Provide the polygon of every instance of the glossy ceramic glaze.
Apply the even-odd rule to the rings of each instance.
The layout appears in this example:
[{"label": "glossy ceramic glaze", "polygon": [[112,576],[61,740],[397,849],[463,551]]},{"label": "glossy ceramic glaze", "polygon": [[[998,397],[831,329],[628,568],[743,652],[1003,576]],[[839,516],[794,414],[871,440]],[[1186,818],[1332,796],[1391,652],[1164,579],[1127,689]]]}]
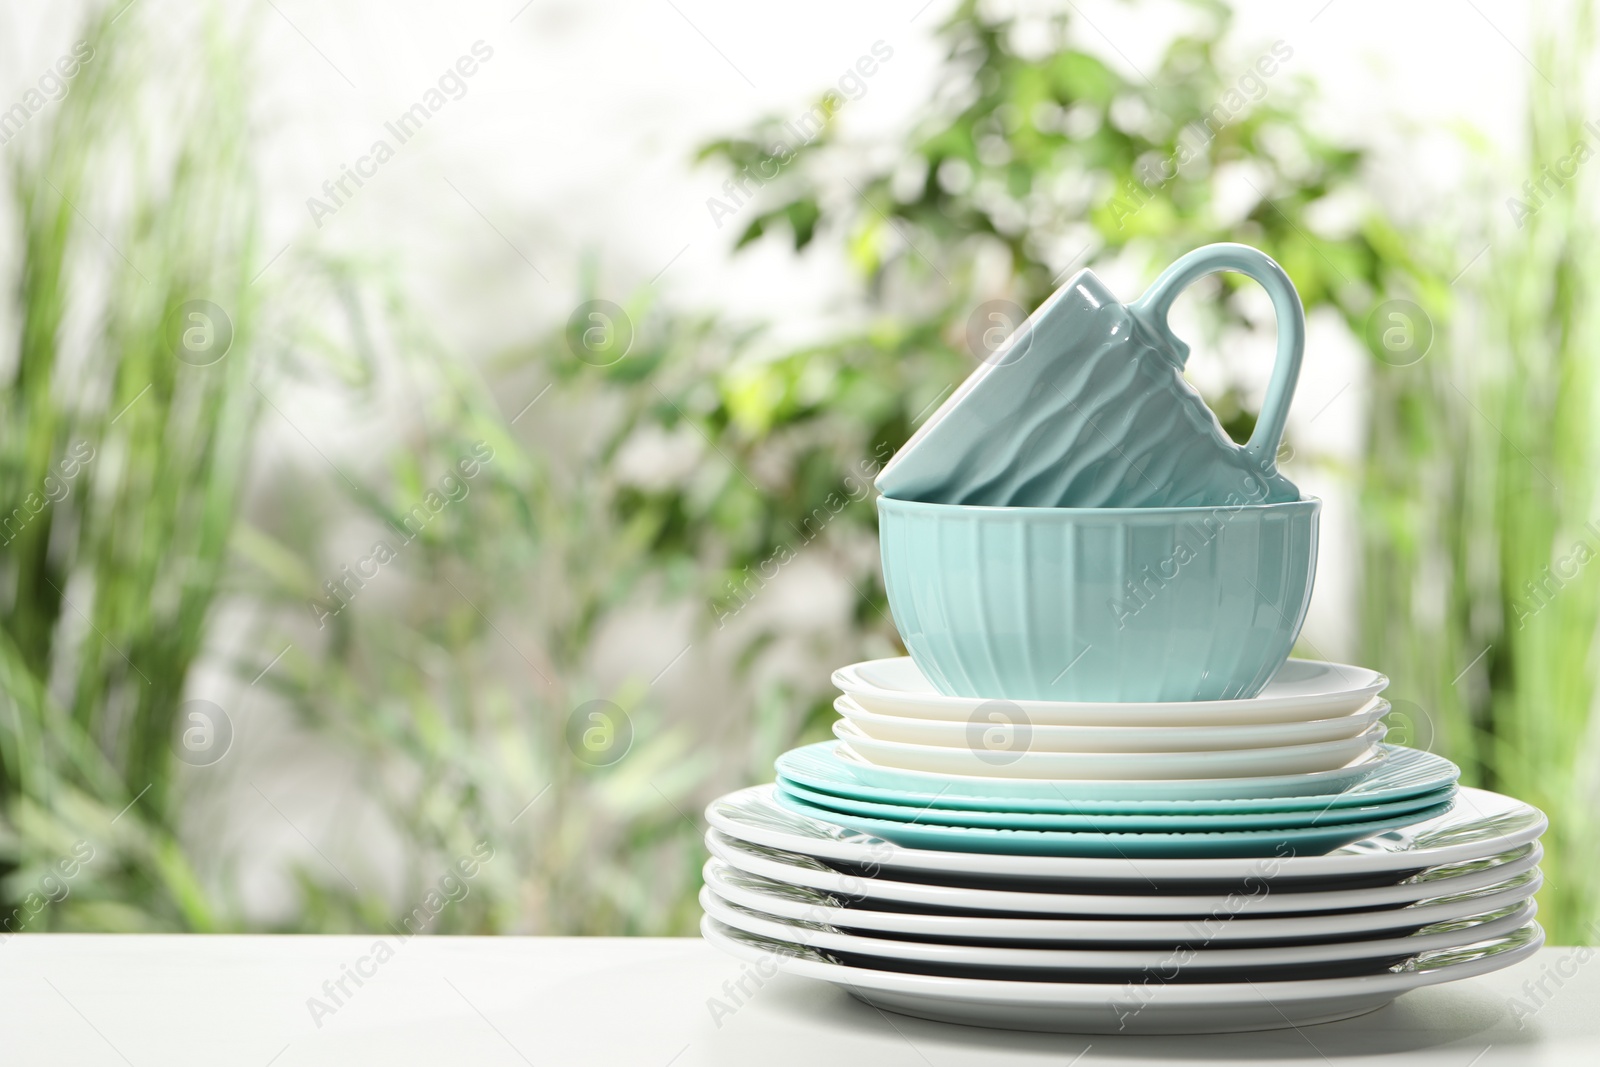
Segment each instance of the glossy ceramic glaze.
[{"label": "glossy ceramic glaze", "polygon": [[1312,593],[1318,544],[1319,499],[1226,508],[1093,509],[940,505],[881,497],[878,502],[880,547],[886,591],[897,630],[920,670],[940,692],[957,697],[1019,700],[1149,702],[1233,700],[1254,697],[1284,664],[1303,623]]},{"label": "glossy ceramic glaze", "polygon": [[869,870],[914,871],[943,876],[979,876],[992,885],[1004,880],[1057,884],[1095,880],[1157,886],[1172,880],[1186,884],[1202,880],[1233,881],[1256,878],[1273,883],[1314,881],[1330,889],[1338,880],[1374,882],[1379,875],[1393,874],[1395,882],[1428,868],[1489,857],[1538,839],[1549,824],[1542,812],[1520,801],[1485,790],[1461,787],[1453,810],[1437,818],[1356,841],[1328,855],[1291,855],[1263,860],[1248,858],[1186,858],[1068,857],[1014,854],[988,854],[905,847],[873,835],[798,813],[776,802],[773,784],[743,789],[714,800],[704,811],[707,822],[725,835],[757,845]]},{"label": "glossy ceramic glaze", "polygon": [[845,965],[832,956],[803,945],[741,932],[707,917],[701,923],[705,940],[746,962],[832,983],[875,1008],[943,1022],[1028,1031],[1132,1035],[1217,1033],[1295,1028],[1356,1016],[1381,1008],[1408,990],[1471,977],[1513,965],[1533,955],[1544,944],[1544,933],[1535,920],[1511,935],[1457,948],[1422,953],[1382,974],[1263,983],[1248,982],[1160,983],[1046,982],[949,977]]},{"label": "glossy ceramic glaze", "polygon": [[[1062,507],[1154,507],[1276,502],[1298,499],[1298,490],[1276,470],[1276,456],[1302,358],[1305,330],[1302,305],[1286,273],[1264,253],[1240,244],[1220,244],[1202,247],[1177,260],[1134,304],[1124,307],[1090,270],[1072,277],[921,426],[879,475],[876,485],[885,495],[902,499],[1001,506]],[[1256,429],[1246,446],[1235,445],[1182,373],[1190,349],[1167,328],[1167,313],[1180,291],[1202,276],[1227,269],[1253,277],[1269,292],[1279,324],[1276,363]]]},{"label": "glossy ceramic glaze", "polygon": [[1163,779],[1195,780],[1311,773],[1339,769],[1367,755],[1381,742],[1387,728],[1376,722],[1356,737],[1312,744],[1199,752],[1118,753],[1102,752],[1050,752],[1031,749],[1021,733],[997,728],[982,731],[970,747],[948,747],[910,744],[869,738],[848,720],[836,720],[832,731],[856,756],[877,766],[961,777],[999,777],[1061,782],[1065,781]]},{"label": "glossy ceramic glaze", "polygon": [[926,941],[960,939],[1021,943],[1097,942],[1106,945],[1175,944],[1202,937],[1215,944],[1281,943],[1413,932],[1436,923],[1453,922],[1522,905],[1542,887],[1542,874],[1535,870],[1478,891],[1445,898],[1430,898],[1405,907],[1329,912],[1306,915],[1256,915],[1250,910],[1255,898],[1268,895],[1259,890],[1236,901],[1219,924],[1207,924],[1202,916],[1121,918],[1062,915],[965,915],[867,906],[713,865],[710,885],[721,898],[772,915],[876,934],[895,934]]},{"label": "glossy ceramic glaze", "polygon": [[1261,830],[1157,831],[1119,832],[1101,829],[1078,832],[943,825],[917,821],[895,821],[822,808],[775,788],[773,801],[791,811],[882,838],[907,848],[990,854],[1068,857],[1165,858],[1319,856],[1356,841],[1434,819],[1451,811],[1451,800],[1419,810],[1361,822]]},{"label": "glossy ceramic glaze", "polygon": [[1451,785],[1416,797],[1367,805],[1330,807],[1325,810],[1179,814],[1169,813],[1139,813],[1121,814],[978,811],[870,801],[818,791],[780,776],[775,784],[779,791],[820,809],[897,822],[979,828],[1115,833],[1250,830],[1331,826],[1384,819],[1394,815],[1406,815],[1448,802],[1455,791]]},{"label": "glossy ceramic glaze", "polygon": [[[1015,701],[1034,726],[1208,726],[1291,723],[1346,715],[1367,706],[1390,682],[1382,673],[1353,665],[1290,658],[1258,694],[1250,699],[1156,703],[1037,701]],[[867,710],[884,715],[967,722],[984,700],[941,694],[907,656],[865,661],[837,669],[832,676],[833,683]]]},{"label": "glossy ceramic glaze", "polygon": [[[1025,977],[1041,980],[1103,979],[1165,966],[1170,970],[1173,946],[1126,946],[994,945],[878,937],[848,932],[820,923],[768,914],[758,907],[735,903],[708,886],[700,891],[700,905],[705,914],[734,929],[807,946],[867,966],[874,960],[898,960],[930,973],[975,968],[1026,971]],[[1203,976],[1213,981],[1281,979],[1377,972],[1419,953],[1505,936],[1533,920],[1538,909],[1531,900],[1521,904],[1397,936],[1363,937],[1311,945],[1270,945],[1228,949],[1203,944],[1190,949],[1186,979],[1193,981]],[[989,973],[994,977],[1008,977],[1007,973]]]},{"label": "glossy ceramic glaze", "polygon": [[1031,717],[1010,722],[1003,716],[964,722],[878,714],[864,709],[851,697],[841,696],[834,701],[835,710],[867,736],[878,740],[948,747],[968,747],[982,743],[982,734],[995,730],[1027,731],[1029,749],[1044,752],[1146,752],[1151,753],[1198,752],[1308,744],[1356,737],[1391,710],[1388,702],[1380,699],[1355,712],[1331,718],[1272,724],[1164,726],[1067,726],[1032,723]]},{"label": "glossy ceramic glaze", "polygon": [[[1022,889],[998,879],[992,886],[964,877],[951,886],[934,880],[902,881],[883,871],[867,876],[841,871],[813,858],[740,842],[711,828],[704,839],[713,858],[703,868],[703,880],[712,885],[718,867],[730,867],[784,885],[821,890],[831,896],[895,910],[1134,917],[1206,915],[1237,908],[1239,902],[1227,899],[1237,890],[1212,883],[1164,880],[1157,892],[1145,882],[1131,892],[1106,892],[1103,884],[1062,880],[1047,887]],[[1483,859],[1433,868],[1399,882],[1325,889],[1275,886],[1271,893],[1257,894],[1249,906],[1253,915],[1352,911],[1409,905],[1422,900],[1479,890],[1505,882],[1537,867],[1544,854],[1540,845],[1533,842]]]},{"label": "glossy ceramic glaze", "polygon": [[1379,745],[1370,758],[1345,768],[1313,774],[1282,774],[1251,778],[1170,780],[1070,781],[983,777],[961,777],[876,766],[854,757],[838,740],[803,746],[780,755],[775,764],[778,775],[819,791],[870,802],[971,811],[1053,814],[1156,814],[1185,815],[1302,811],[1315,813],[1345,806],[1364,806],[1411,798],[1454,786],[1460,769],[1442,756],[1394,745]]}]

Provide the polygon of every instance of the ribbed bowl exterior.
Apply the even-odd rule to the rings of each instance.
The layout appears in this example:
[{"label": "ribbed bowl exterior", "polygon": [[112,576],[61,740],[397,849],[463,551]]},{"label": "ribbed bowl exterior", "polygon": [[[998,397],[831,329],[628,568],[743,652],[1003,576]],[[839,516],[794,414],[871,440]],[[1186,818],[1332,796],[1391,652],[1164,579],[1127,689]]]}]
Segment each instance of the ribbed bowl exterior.
[{"label": "ribbed bowl exterior", "polygon": [[1127,702],[1237,699],[1255,696],[1286,660],[1304,622],[1314,583],[1320,500],[1231,507],[1120,509],[998,508],[934,504],[883,498],[879,500],[880,544],[887,595],[896,626],[917,666],[946,695],[981,698]]}]

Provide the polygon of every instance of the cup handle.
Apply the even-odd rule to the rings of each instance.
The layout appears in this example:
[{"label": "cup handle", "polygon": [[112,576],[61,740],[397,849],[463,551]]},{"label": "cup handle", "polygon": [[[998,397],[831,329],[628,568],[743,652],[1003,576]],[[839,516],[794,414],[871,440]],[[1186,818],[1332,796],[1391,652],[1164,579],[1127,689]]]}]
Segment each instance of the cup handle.
[{"label": "cup handle", "polygon": [[1199,248],[1174,261],[1129,309],[1150,325],[1173,337],[1167,319],[1170,307],[1182,290],[1202,277],[1220,271],[1235,271],[1256,280],[1267,292],[1274,307],[1277,324],[1276,361],[1258,421],[1244,451],[1266,476],[1276,473],[1276,459],[1303,357],[1305,326],[1303,306],[1289,277],[1273,259],[1255,248],[1235,243],[1218,243]]}]

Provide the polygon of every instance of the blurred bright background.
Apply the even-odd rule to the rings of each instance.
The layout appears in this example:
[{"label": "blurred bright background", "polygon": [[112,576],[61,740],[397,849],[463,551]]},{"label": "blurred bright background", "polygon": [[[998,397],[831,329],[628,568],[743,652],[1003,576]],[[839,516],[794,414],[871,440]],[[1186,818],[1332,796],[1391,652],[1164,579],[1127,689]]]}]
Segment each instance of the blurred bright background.
[{"label": "blurred bright background", "polygon": [[[17,2],[0,13],[0,332],[0,894],[6,929],[693,933],[702,804],[720,791],[768,778],[775,754],[828,734],[834,666],[898,652],[877,565],[871,474],[968,369],[988,301],[1027,310],[1088,264],[1129,300],[1178,254],[1216,239],[1257,244],[1286,267],[1306,302],[1311,333],[1283,465],[1326,503],[1316,599],[1298,654],[1359,662],[1391,676],[1392,738],[1449,755],[1470,782],[1518,795],[1551,813],[1540,917],[1555,943],[1600,942],[1599,568],[1600,325],[1593,13],[1582,3],[1170,2],[734,4],[723,0],[188,3],[114,0],[108,6]],[[1270,366],[1272,309],[1257,288],[1216,278],[1182,298],[1173,323],[1195,348],[1189,371],[1237,440],[1248,435]]]}]

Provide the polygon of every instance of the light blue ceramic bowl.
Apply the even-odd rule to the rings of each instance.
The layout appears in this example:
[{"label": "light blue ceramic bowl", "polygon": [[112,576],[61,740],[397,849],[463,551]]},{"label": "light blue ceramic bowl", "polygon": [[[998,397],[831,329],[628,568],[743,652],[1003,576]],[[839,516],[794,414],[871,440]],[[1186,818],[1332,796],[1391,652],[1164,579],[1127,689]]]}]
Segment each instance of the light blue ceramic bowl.
[{"label": "light blue ceramic bowl", "polygon": [[1288,657],[1304,621],[1314,582],[1321,501],[1317,499],[1220,507],[1087,509],[950,505],[879,497],[880,545],[887,594],[896,627],[914,661],[932,683],[947,695],[979,698],[1109,702],[1241,699],[1256,695]]}]

